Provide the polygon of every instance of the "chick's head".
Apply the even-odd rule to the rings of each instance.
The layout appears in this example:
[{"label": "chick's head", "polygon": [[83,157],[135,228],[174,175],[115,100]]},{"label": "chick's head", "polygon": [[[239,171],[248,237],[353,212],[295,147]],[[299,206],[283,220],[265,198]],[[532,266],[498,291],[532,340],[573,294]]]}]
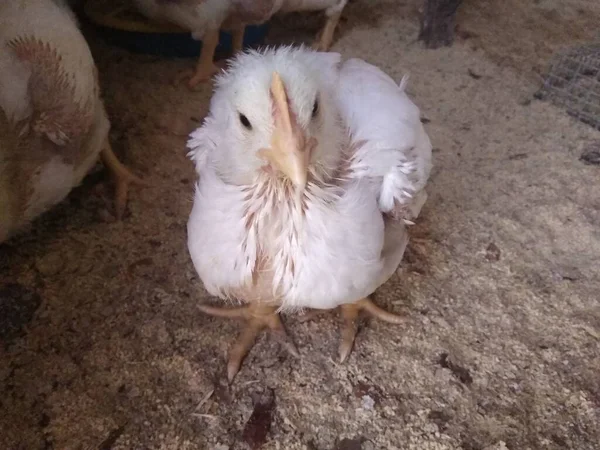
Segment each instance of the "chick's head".
[{"label": "chick's head", "polygon": [[221,130],[213,160],[222,176],[229,182],[237,184],[251,184],[259,177],[270,177],[285,183],[291,183],[297,190],[303,190],[310,174],[325,173],[335,166],[340,154],[340,138],[343,132],[335,100],[335,85],[340,55],[335,53],[321,53],[302,48],[283,47],[276,49],[267,49],[260,52],[253,51],[239,55],[231,64],[228,70],[217,78],[215,93],[211,102],[209,120],[205,126],[218,126]]}]

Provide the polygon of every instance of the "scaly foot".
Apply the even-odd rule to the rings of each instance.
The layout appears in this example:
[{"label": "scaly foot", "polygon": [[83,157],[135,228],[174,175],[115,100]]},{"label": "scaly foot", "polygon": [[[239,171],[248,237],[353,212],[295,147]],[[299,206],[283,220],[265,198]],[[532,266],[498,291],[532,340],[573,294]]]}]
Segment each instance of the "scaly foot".
[{"label": "scaly foot", "polygon": [[313,44],[313,49],[317,51],[325,52],[329,50],[332,44],[335,31],[341,16],[341,12],[332,15],[328,17],[324,27]]},{"label": "scaly foot", "polygon": [[253,346],[256,338],[264,328],[269,328],[274,335],[284,346],[289,353],[296,357],[300,356],[299,355],[296,347],[288,335],[279,316],[276,312],[276,307],[253,303],[246,306],[234,308],[221,308],[204,305],[200,305],[200,310],[205,313],[217,317],[246,320],[247,324],[230,350],[227,367],[227,373],[228,381],[231,383],[238,372],[241,366],[243,360]]},{"label": "scaly foot", "polygon": [[[188,88],[193,89],[199,84],[210,80],[220,69],[215,65],[213,61],[215,53],[219,40],[219,29],[214,30],[209,30],[202,36],[202,48],[196,67],[188,81]],[[185,77],[189,76],[189,72],[184,74]],[[178,77],[178,81],[180,81],[182,77]]]},{"label": "scaly foot", "polygon": [[177,85],[185,81],[187,85],[190,90],[196,90],[197,86],[203,83],[207,82],[217,73],[221,70],[215,63],[211,63],[208,67],[198,67],[194,70],[186,70],[177,76],[175,81]]},{"label": "scaly foot", "polygon": [[119,221],[122,217],[126,207],[128,194],[128,188],[131,183],[141,186],[148,186],[148,184],[134,174],[125,166],[120,162],[112,150],[109,142],[107,141],[101,152],[101,160],[106,167],[111,173],[115,181],[115,215]]},{"label": "scaly foot", "polygon": [[[358,329],[358,316],[362,310],[371,316],[389,323],[400,324],[404,322],[404,317],[396,314],[390,313],[380,308],[367,298],[365,298],[353,303],[340,306],[343,323],[341,334],[342,339],[340,343],[339,350],[340,362],[344,362],[351,352]],[[311,310],[299,319],[303,322],[310,320],[328,310]]]}]

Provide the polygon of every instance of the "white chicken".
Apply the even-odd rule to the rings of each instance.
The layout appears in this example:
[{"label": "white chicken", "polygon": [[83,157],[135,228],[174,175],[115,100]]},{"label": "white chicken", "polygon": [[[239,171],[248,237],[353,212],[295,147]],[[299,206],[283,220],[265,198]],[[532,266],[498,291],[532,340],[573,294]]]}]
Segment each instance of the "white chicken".
[{"label": "white chicken", "polygon": [[231,382],[259,332],[267,326],[286,341],[287,347],[295,353],[277,313],[305,309],[331,309],[340,306],[344,323],[339,355],[342,361],[348,357],[354,342],[357,315],[361,310],[385,321],[399,324],[402,318],[379,308],[366,298],[395,273],[409,240],[406,225],[418,215],[426,198],[425,187],[431,168],[431,143],[420,121],[420,111],[405,93],[405,79],[398,85],[378,68],[356,58],[342,63],[338,53],[321,53],[302,48],[286,47],[242,54],[233,60],[228,71],[217,78],[217,85],[205,123],[191,134],[188,146],[199,176],[188,226],[188,246],[192,261],[208,293],[223,299],[241,302],[245,306],[229,309],[201,305],[202,311],[215,316],[246,319],[249,323],[230,352],[227,373]]},{"label": "white chicken", "polygon": [[234,54],[242,50],[245,26],[265,23],[276,13],[325,10],[327,20],[314,47],[323,51],[329,49],[342,12],[348,0],[133,0],[139,11],[151,19],[158,21],[168,21],[191,31],[194,38],[203,41],[201,53],[195,70],[188,83],[191,88],[209,79],[219,70],[213,62],[215,51],[219,41],[219,31],[222,29],[232,31],[232,49]]},{"label": "white chicken", "polygon": [[52,206],[62,201],[96,163],[99,155],[116,179],[116,209],[119,217],[125,208],[128,184],[132,182],[144,183],[129,172],[118,160],[112,151],[108,141],[109,123],[99,92],[97,71],[87,43],[79,30],[74,15],[62,0],[12,0],[0,3],[0,243],[16,231]]}]

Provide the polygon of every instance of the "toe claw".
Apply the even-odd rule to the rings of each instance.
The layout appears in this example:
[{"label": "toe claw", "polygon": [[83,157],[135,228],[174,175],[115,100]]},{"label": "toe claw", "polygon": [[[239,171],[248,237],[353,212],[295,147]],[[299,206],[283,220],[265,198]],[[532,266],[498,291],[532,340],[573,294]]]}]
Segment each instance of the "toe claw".
[{"label": "toe claw", "polygon": [[272,330],[274,336],[278,341],[286,350],[290,354],[295,357],[299,357],[300,355],[297,348],[295,344],[291,338],[284,329],[279,330]]},{"label": "toe claw", "polygon": [[257,322],[251,321],[248,326],[244,329],[231,349],[229,353],[229,359],[227,367],[227,373],[229,382],[232,382],[238,372],[245,357],[253,346],[256,338],[264,326]]},{"label": "toe claw", "polygon": [[381,308],[368,299],[364,299],[359,302],[360,308],[372,316],[385,322],[390,323],[396,324],[400,324],[404,323],[406,319],[404,316],[391,313]]},{"label": "toe claw", "polygon": [[227,375],[228,383],[231,384],[235,378],[235,377],[239,372],[241,366],[242,360],[234,360],[230,359],[227,364]]},{"label": "toe claw", "polygon": [[339,349],[340,363],[343,363],[351,353],[356,335],[358,331],[358,325],[357,320],[360,309],[359,303],[348,305],[342,305],[341,311],[344,324],[341,333],[341,338],[342,338]]},{"label": "toe claw", "polygon": [[220,308],[202,304],[198,307],[203,313],[217,317],[233,319],[243,319],[247,321],[247,324],[229,351],[227,366],[227,376],[229,383],[232,383],[240,369],[243,361],[253,346],[257,337],[264,328],[268,328],[289,353],[296,357],[300,356],[294,343],[287,333],[285,328],[279,316],[276,312],[277,308],[273,306],[261,304],[250,304],[245,306],[233,308]]},{"label": "toe claw", "polygon": [[367,298],[365,298],[354,303],[341,306],[341,312],[344,324],[341,333],[341,342],[339,348],[340,363],[343,363],[348,357],[352,351],[356,335],[358,331],[358,315],[360,311],[364,311],[373,317],[389,323],[397,324],[404,323],[405,317],[388,312],[379,307]]},{"label": "toe claw", "polygon": [[299,358],[299,353],[295,344],[289,335],[281,319],[278,315],[273,315],[269,323],[269,327],[273,335],[286,350],[292,355]]},{"label": "toe claw", "polygon": [[339,361],[340,363],[344,363],[350,354],[353,348],[354,340],[354,335],[350,340],[342,339],[342,342],[340,343],[339,350]]},{"label": "toe claw", "polygon": [[187,79],[187,85],[190,90],[195,90],[201,84],[210,81],[213,76],[221,70],[216,64],[213,64],[207,68],[203,68],[200,70],[186,70],[180,73],[175,79],[175,84],[178,85],[182,83]]}]

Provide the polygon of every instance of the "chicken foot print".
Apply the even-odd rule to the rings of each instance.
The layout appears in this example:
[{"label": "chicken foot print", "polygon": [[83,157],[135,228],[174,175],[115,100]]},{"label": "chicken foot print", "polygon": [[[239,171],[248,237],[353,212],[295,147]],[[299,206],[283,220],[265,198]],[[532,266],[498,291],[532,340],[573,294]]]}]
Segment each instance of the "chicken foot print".
[{"label": "chicken foot print", "polygon": [[328,51],[332,44],[335,31],[341,16],[341,12],[330,15],[328,18],[320,34],[320,36],[317,36],[318,40],[314,41],[313,48],[318,51]]},{"label": "chicken foot print", "polygon": [[107,140],[100,154],[102,162],[111,173],[115,181],[115,215],[119,221],[122,217],[126,207],[129,185],[132,183],[142,186],[148,186],[148,184],[131,172],[127,167],[122,164],[112,150],[109,142]]},{"label": "chicken foot print", "polygon": [[296,357],[300,357],[295,345],[288,335],[279,316],[276,312],[277,307],[252,303],[251,305],[234,308],[221,308],[204,305],[199,306],[200,310],[205,313],[217,317],[246,320],[247,324],[230,350],[227,367],[227,376],[230,384],[238,372],[241,366],[243,360],[253,346],[256,338],[264,328],[269,328],[274,335],[283,345],[289,353]]}]

